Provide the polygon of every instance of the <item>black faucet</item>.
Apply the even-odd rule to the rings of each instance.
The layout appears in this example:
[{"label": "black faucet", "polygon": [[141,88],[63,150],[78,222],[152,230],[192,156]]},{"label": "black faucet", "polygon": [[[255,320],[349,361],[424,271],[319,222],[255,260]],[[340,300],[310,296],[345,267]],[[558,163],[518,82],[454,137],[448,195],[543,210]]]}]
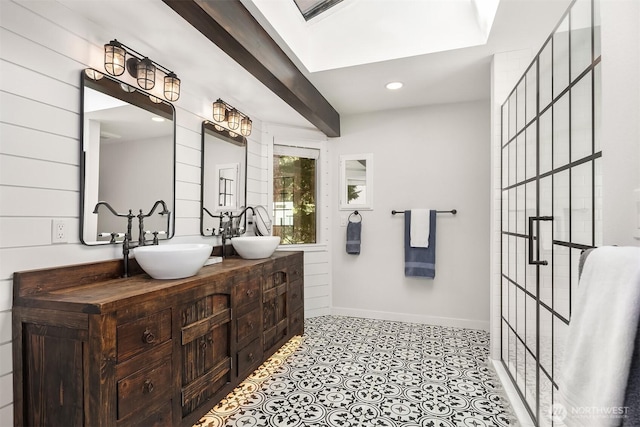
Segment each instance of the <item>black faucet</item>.
[{"label": "black faucet", "polygon": [[[144,218],[151,216],[160,205],[164,208],[160,213],[161,215],[170,214],[166,204],[163,200],[157,200],[148,214],[144,214],[141,208],[137,217],[139,221],[139,238],[137,243],[131,243],[132,239],[132,220],[137,216],[133,214],[130,208],[127,214],[119,214],[108,202],[100,201],[96,204],[93,213],[98,214],[98,208],[103,205],[114,215],[118,217],[127,217],[127,231],[125,234],[123,242],[123,277],[129,277],[129,255],[130,249],[140,246],[144,246],[146,242],[144,238],[144,227],[143,222]],[[158,245],[158,232],[154,232],[153,245]]]},{"label": "black faucet", "polygon": [[[222,241],[222,257],[225,258],[225,248],[227,240],[238,236],[245,231],[240,232],[241,227],[234,227],[234,219],[238,220],[249,210],[255,215],[254,207],[248,206],[241,211],[238,215],[235,215],[231,212],[221,212],[220,215],[214,215],[205,207],[201,208],[211,217],[220,219],[219,227],[219,231]],[[215,231],[212,230],[212,236],[215,236]]]},{"label": "black faucet", "polygon": [[128,236],[129,240],[131,238],[132,220],[136,216],[132,214],[132,210],[130,209],[127,214],[121,214],[116,211],[108,202],[104,201],[99,201],[95,206],[93,212],[96,215],[100,206],[104,206],[114,215],[118,217],[127,217],[127,232],[125,235],[125,240]]},{"label": "black faucet", "polygon": [[[159,214],[162,215],[170,214],[166,204],[162,199],[155,202],[152,208],[147,214],[143,214],[142,208],[139,210],[139,214],[137,215],[139,222],[139,239],[138,246],[145,246],[145,240],[144,235],[145,237],[144,224],[144,218],[149,217],[153,214],[159,205],[161,205],[163,209]],[[154,243],[155,241],[158,239],[154,239]]]}]

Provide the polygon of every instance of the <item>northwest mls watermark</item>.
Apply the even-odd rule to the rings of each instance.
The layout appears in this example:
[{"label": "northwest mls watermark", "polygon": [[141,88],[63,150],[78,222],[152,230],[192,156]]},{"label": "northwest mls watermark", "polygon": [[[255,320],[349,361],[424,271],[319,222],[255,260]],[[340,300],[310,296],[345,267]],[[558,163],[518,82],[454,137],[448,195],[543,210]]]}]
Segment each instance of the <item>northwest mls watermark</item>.
[{"label": "northwest mls watermark", "polygon": [[561,423],[568,418],[576,420],[579,419],[622,419],[627,417],[629,412],[629,407],[573,407],[569,410],[563,405],[555,402],[549,409],[548,413],[549,417],[552,421]]}]

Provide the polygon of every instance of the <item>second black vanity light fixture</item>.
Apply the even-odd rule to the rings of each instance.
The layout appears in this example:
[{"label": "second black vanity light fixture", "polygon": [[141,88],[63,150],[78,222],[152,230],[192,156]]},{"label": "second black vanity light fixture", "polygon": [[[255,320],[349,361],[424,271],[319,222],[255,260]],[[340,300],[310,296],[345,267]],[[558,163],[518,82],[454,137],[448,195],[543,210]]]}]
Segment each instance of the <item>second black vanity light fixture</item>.
[{"label": "second black vanity light fixture", "polygon": [[236,130],[241,135],[246,137],[250,135],[252,130],[252,120],[246,115],[222,100],[218,98],[213,104],[213,117],[217,131],[221,131],[226,125],[232,138],[236,136]]}]

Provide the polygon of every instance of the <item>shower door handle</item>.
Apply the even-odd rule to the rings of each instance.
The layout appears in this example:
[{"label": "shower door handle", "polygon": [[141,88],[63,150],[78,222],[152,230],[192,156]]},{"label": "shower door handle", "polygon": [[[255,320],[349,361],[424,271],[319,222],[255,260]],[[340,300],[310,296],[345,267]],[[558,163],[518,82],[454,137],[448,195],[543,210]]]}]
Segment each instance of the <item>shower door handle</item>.
[{"label": "shower door handle", "polygon": [[528,236],[529,244],[529,257],[528,261],[529,265],[548,265],[548,261],[544,260],[534,260],[533,248],[533,244],[534,240],[540,241],[539,237],[537,232],[534,238],[533,229],[533,225],[535,221],[552,221],[554,217],[550,216],[541,216],[539,217],[529,217],[529,232]]}]

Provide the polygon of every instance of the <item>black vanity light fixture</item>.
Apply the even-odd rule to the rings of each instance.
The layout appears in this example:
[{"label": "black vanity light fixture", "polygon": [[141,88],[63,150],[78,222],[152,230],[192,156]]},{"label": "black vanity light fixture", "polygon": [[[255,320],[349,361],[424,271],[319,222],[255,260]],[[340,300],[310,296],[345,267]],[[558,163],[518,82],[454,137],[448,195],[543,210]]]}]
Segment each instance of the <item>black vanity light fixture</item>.
[{"label": "black vanity light fixture", "polygon": [[233,137],[238,133],[245,137],[250,135],[252,130],[252,120],[246,115],[222,100],[218,99],[213,104],[213,118],[217,129],[221,130],[225,128],[219,124],[226,123],[226,127],[227,127],[231,136]]},{"label": "black vanity light fixture", "polygon": [[[153,61],[147,57],[142,55],[136,51],[114,39],[104,46],[104,67],[107,72],[114,76],[119,76],[123,74],[126,69],[131,76],[135,78],[141,89],[150,90],[154,88],[156,83],[156,71],[159,69],[164,75],[164,85],[163,90],[164,96],[167,100],[172,102],[178,100],[180,93],[180,80],[174,72]],[[157,102],[158,98],[150,96],[153,101]]]}]

